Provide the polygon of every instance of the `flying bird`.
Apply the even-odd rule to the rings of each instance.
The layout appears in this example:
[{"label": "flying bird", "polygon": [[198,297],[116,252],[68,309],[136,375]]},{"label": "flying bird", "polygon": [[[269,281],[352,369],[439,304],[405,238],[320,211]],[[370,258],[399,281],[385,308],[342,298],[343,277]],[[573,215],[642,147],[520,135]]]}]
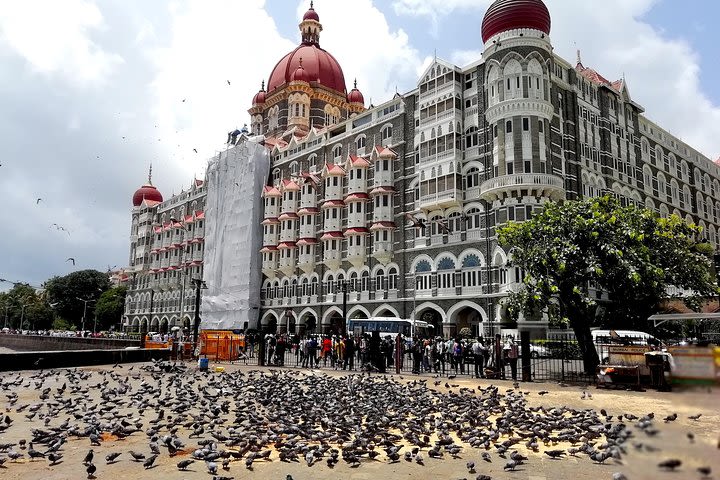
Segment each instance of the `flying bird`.
[{"label": "flying bird", "polygon": [[75,264],[75,259],[73,257],[69,257],[66,261],[66,262],[71,261],[73,265],[74,267],[76,263]]},{"label": "flying bird", "polygon": [[196,153],[198,153],[196,148],[193,148],[193,151]]},{"label": "flying bird", "polygon": [[226,80],[227,84],[230,85],[231,85],[231,84],[230,80]]},{"label": "flying bird", "polygon": [[42,198],[37,198],[36,201],[36,205],[40,203],[42,200]]}]

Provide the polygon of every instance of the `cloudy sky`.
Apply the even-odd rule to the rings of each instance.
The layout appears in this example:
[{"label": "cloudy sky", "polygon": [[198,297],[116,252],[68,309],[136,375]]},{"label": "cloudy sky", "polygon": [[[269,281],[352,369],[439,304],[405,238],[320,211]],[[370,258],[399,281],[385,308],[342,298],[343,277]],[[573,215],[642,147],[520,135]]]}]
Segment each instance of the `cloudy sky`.
[{"label": "cloudy sky", "polygon": [[[0,214],[0,277],[38,285],[51,276],[67,274],[74,268],[66,259],[74,256],[77,268],[105,268],[127,264],[131,196],[146,179],[148,164],[153,163],[153,182],[166,197],[189,186],[194,175],[202,178],[206,161],[224,141],[227,131],[246,124],[249,102],[278,59],[299,42],[298,20],[310,2],[289,0],[0,0],[0,192],[5,196]],[[606,0],[602,1],[546,0],[553,22],[551,38],[558,54],[573,61],[578,47],[584,62],[612,80],[625,75],[632,97],[645,107],[648,116],[713,158],[720,156],[720,57],[712,21],[720,17],[720,3],[715,0]],[[463,65],[480,57],[480,23],[490,0],[318,0],[314,3],[324,27],[320,43],[340,60],[349,87],[355,77],[368,102],[380,103],[397,91],[409,91],[434,54]]]}]

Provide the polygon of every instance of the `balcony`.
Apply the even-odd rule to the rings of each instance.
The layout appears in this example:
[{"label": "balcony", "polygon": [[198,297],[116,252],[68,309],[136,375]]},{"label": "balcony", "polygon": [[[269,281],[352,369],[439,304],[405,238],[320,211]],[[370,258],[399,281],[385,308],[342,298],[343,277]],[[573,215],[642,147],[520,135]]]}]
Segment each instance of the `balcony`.
[{"label": "balcony", "polygon": [[366,249],[364,243],[359,246],[355,245],[351,247],[348,247],[347,258],[345,259],[357,268],[361,268],[366,262]]},{"label": "balcony", "polygon": [[510,99],[494,104],[487,109],[485,115],[488,123],[493,124],[499,121],[512,116],[538,116],[548,121],[552,120],[554,113],[554,109],[551,103],[541,99],[521,98]]},{"label": "balcony", "polygon": [[420,199],[420,208],[423,209],[447,208],[453,206],[459,205],[462,194],[462,192],[456,189],[447,190],[433,194],[422,195]]},{"label": "balcony", "polygon": [[394,186],[393,174],[393,170],[376,170],[374,174],[373,183],[373,187],[390,186]]},{"label": "balcony", "polygon": [[392,260],[393,256],[393,241],[377,241],[373,243],[373,252],[372,256],[384,265],[388,263]]},{"label": "balcony", "polygon": [[329,269],[333,270],[337,270],[342,263],[341,253],[340,250],[326,249],[323,256],[323,262]]},{"label": "balcony", "polygon": [[539,197],[547,197],[552,200],[557,201],[565,198],[565,192],[563,179],[554,175],[535,173],[523,173],[519,174],[506,175],[493,178],[482,183],[480,189],[481,190],[480,197],[488,201],[493,201],[505,197],[520,196],[520,190],[529,190],[533,192]]}]

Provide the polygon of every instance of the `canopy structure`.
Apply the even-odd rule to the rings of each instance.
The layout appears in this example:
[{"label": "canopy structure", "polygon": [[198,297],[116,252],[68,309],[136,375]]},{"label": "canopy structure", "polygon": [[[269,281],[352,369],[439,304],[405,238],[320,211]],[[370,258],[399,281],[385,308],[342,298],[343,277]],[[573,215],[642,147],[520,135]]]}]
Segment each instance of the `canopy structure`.
[{"label": "canopy structure", "polygon": [[653,326],[656,327],[670,321],[679,321],[702,320],[720,320],[720,313],[699,313],[693,312],[691,313],[683,313],[661,314],[656,314],[649,317],[647,320],[653,322]]}]

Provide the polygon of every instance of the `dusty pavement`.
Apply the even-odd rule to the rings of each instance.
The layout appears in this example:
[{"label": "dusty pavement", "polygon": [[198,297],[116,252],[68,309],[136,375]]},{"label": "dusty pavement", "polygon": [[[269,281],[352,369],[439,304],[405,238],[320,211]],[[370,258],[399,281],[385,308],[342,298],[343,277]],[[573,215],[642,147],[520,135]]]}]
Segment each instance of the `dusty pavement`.
[{"label": "dusty pavement", "polygon": [[[567,442],[546,446],[541,443],[538,452],[529,452],[522,442],[512,447],[530,458],[514,471],[503,471],[504,462],[491,447],[492,463],[481,461],[481,453],[486,450],[466,446],[456,459],[446,455],[441,459],[426,458],[423,466],[413,462],[388,463],[384,453],[374,459],[363,459],[359,467],[353,468],[341,460],[332,470],[323,461],[309,467],[303,462],[281,462],[273,451],[270,461],[255,461],[250,472],[242,459],[231,462],[228,471],[219,470],[218,475],[239,479],[252,478],[285,480],[289,473],[293,479],[411,479],[475,479],[479,473],[495,479],[590,479],[594,480],[611,479],[614,472],[623,472],[629,480],[644,479],[701,479],[696,467],[711,466],[714,478],[720,478],[720,392],[705,389],[679,393],[609,391],[538,383],[520,385],[519,391],[527,401],[527,409],[536,407],[605,410],[615,425],[619,414],[632,414],[641,417],[651,412],[655,414],[654,427],[658,432],[651,436],[637,428],[634,422],[625,422],[634,434],[626,444],[627,453],[619,463],[610,459],[601,464],[594,463],[584,454],[554,460],[543,454],[545,450],[570,448]],[[84,424],[77,418],[87,413],[63,411],[52,418],[45,415],[53,399],[74,395],[102,406],[98,385],[105,381],[112,387],[114,380],[107,372],[113,371],[115,380],[127,378],[135,391],[145,382],[165,381],[140,368],[147,364],[127,364],[122,366],[90,367],[80,370],[90,375],[84,382],[88,388],[74,393],[58,390],[67,380],[65,369],[52,374],[35,372],[7,373],[0,375],[0,383],[4,385],[0,402],[4,409],[0,424],[7,414],[13,421],[0,435],[0,444],[18,444],[22,439],[30,441],[32,429],[51,429],[71,418],[70,424]],[[121,412],[129,418],[140,418],[143,425],[140,431],[120,439],[106,433],[101,446],[94,447],[97,479],[212,479],[203,461],[197,461],[185,472],[178,471],[176,463],[191,456],[199,438],[189,438],[191,431],[180,426],[177,435],[187,446],[172,459],[163,448],[153,468],[146,470],[141,463],[131,461],[129,450],[150,455],[146,431],[157,410],[149,408],[140,414],[137,408],[128,404]],[[2,479],[83,479],[87,477],[82,461],[91,445],[89,438],[70,435],[61,449],[62,461],[51,467],[46,459],[28,460],[28,450],[17,445],[10,448],[25,455],[15,462],[8,459],[8,452],[0,453],[0,459],[6,459],[0,474]],[[518,393],[510,381],[459,379],[438,379],[429,376],[421,378],[444,396],[457,395],[461,387],[478,390],[495,384],[501,394],[509,390]],[[202,382],[209,378],[221,382],[224,374],[228,378],[259,368],[225,365],[226,373],[199,373],[191,366],[185,374]],[[661,471],[656,464],[670,458],[682,459],[683,464],[674,472]],[[342,376],[342,372],[327,369],[311,372],[303,371],[297,375]],[[116,463],[106,466],[104,458],[108,452],[123,452]],[[419,378],[412,375],[386,376],[394,381],[411,383]],[[467,461],[475,461],[477,473],[467,473]],[[661,419],[675,413],[678,419],[666,423]],[[51,390],[44,401],[39,397],[48,386]],[[593,397],[581,399],[583,390],[587,390]],[[10,406],[10,399],[15,393],[18,399]],[[698,421],[687,418],[701,413]],[[43,451],[46,447],[35,445],[36,450]],[[687,433],[695,435],[692,442]],[[211,438],[206,432],[201,438]]]}]

